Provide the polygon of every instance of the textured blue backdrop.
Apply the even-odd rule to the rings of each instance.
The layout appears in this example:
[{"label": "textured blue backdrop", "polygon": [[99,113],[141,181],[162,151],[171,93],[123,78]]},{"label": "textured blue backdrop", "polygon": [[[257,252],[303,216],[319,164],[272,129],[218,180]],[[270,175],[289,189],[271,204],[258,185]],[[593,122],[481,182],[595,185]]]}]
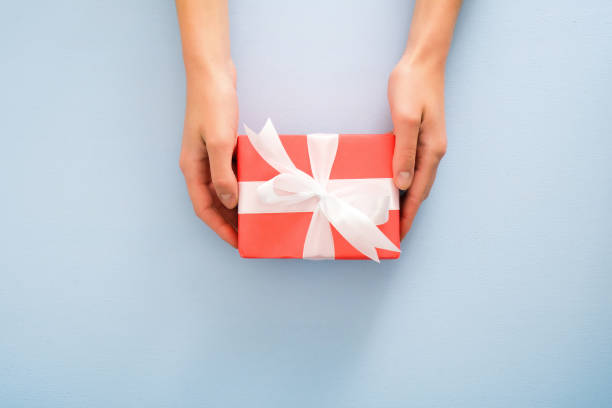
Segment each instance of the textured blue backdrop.
[{"label": "textured blue backdrop", "polygon": [[[178,166],[184,99],[184,79],[174,4],[170,0],[7,2],[0,13],[0,407],[335,407],[612,407],[612,167],[611,74],[612,58],[612,1],[465,1],[447,71],[447,109],[449,148],[433,191],[404,243],[400,261],[383,263],[243,260],[194,217]],[[238,68],[241,120],[259,128],[270,115],[281,131],[383,132],[392,129],[386,103],[386,78],[404,46],[412,4],[405,0],[283,1],[231,0],[233,54]]]}]

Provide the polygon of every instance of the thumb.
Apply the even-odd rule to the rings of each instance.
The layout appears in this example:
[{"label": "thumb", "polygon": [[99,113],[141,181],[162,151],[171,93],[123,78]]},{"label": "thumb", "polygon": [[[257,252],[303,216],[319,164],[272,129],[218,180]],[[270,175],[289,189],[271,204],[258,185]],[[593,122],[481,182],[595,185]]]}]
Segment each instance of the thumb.
[{"label": "thumb", "polygon": [[404,190],[408,189],[412,183],[414,176],[414,171],[420,120],[416,119],[403,119],[401,120],[396,120],[394,124],[395,144],[393,159],[393,171],[395,184],[399,189]]},{"label": "thumb", "polygon": [[226,141],[215,141],[206,145],[210,164],[211,179],[217,195],[224,206],[230,209],[234,208],[237,204],[237,181],[232,166],[232,157],[235,144],[230,139]]}]

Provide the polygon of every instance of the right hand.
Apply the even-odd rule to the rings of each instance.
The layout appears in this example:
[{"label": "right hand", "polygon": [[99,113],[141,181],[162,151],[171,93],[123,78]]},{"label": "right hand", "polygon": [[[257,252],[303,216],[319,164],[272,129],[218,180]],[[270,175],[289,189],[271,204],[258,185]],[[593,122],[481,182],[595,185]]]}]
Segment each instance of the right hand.
[{"label": "right hand", "polygon": [[180,163],[195,213],[216,233],[232,246],[237,247],[237,214],[236,207],[238,200],[237,182],[233,166],[233,155],[236,143],[238,119],[238,103],[236,91],[236,75],[234,65],[230,62],[227,68],[215,69],[200,68],[193,74],[187,76],[187,100]]},{"label": "right hand", "polygon": [[390,75],[388,90],[389,101],[396,139],[393,163],[396,187],[407,192],[401,199],[400,210],[400,235],[403,240],[409,230],[421,204],[427,198],[435,180],[438,166],[446,151],[447,146],[444,113],[444,64],[433,64],[421,62],[412,62],[408,56],[398,63]]}]

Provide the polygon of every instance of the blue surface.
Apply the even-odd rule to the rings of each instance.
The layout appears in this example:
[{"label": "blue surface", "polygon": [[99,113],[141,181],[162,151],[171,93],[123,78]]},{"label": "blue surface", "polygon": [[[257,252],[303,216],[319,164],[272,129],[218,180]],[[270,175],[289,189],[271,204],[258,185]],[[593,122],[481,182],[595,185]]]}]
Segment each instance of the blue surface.
[{"label": "blue surface", "polygon": [[[172,1],[6,2],[0,14],[0,186],[0,407],[91,407],[597,407],[612,406],[612,111],[610,107],[612,52],[612,1],[465,1],[447,68],[447,112],[449,147],[432,194],[419,214],[398,261],[382,263],[243,260],[195,218],[177,165],[184,108],[184,79],[175,11]],[[412,3],[404,0],[273,1],[231,0],[233,53],[239,73],[241,120],[257,128],[270,115],[281,132],[331,131],[380,132],[391,130],[386,98],[386,77],[403,49]]]}]

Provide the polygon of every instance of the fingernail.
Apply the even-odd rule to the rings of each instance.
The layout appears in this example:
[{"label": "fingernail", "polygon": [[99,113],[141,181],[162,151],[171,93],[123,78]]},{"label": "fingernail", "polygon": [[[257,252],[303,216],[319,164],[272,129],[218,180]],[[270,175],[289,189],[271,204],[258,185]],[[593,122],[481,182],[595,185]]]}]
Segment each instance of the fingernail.
[{"label": "fingernail", "polygon": [[233,205],[233,194],[229,193],[220,193],[219,196],[220,199],[225,206],[229,207]]},{"label": "fingernail", "polygon": [[398,173],[397,178],[398,188],[403,190],[407,189],[410,185],[411,177],[410,179],[411,173],[407,171],[402,171]]}]

